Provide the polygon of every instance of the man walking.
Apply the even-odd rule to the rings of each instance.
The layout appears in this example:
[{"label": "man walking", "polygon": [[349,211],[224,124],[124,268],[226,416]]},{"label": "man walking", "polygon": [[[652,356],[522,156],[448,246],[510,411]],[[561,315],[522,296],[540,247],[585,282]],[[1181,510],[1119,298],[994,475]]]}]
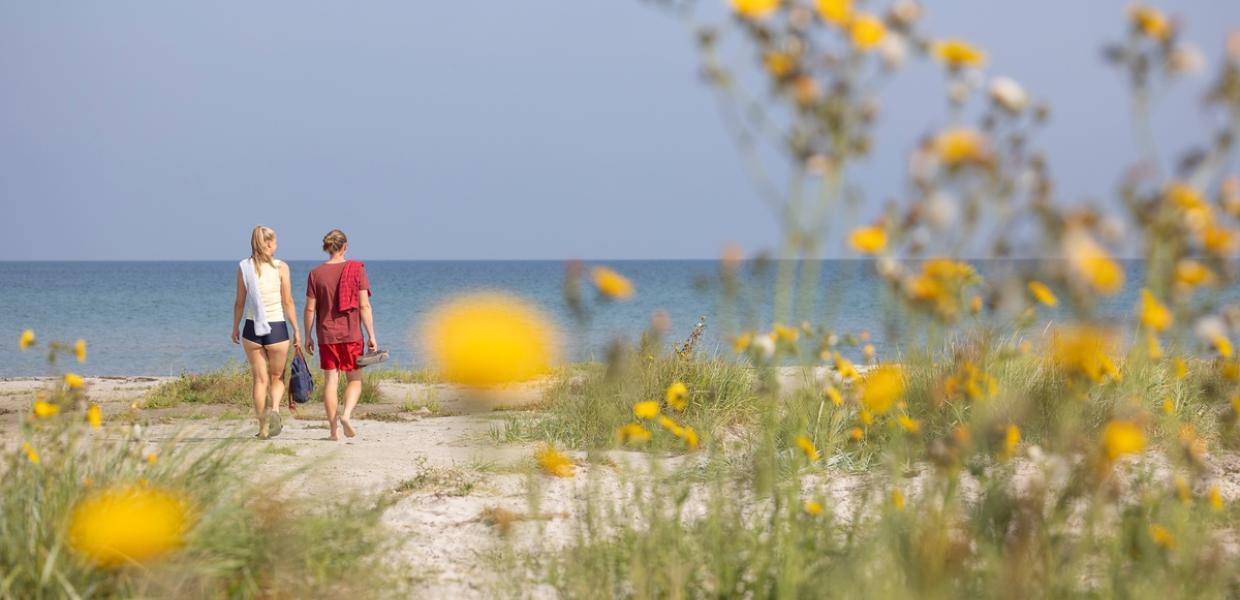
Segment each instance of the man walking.
[{"label": "man walking", "polygon": [[337,430],[338,384],[339,372],[343,371],[347,380],[344,409],[338,421],[348,438],[357,434],[351,423],[352,412],[360,397],[362,389],[362,372],[356,361],[363,353],[362,327],[365,328],[368,349],[374,351],[379,349],[374,331],[368,279],[363,262],[346,260],[348,242],[344,233],[335,228],[323,238],[323,249],[329,256],[328,260],[311,271],[308,277],[307,298],[303,319],[306,333],[305,352],[314,355],[314,334],[318,336],[321,368],[325,371],[325,407],[332,441],[338,440]]}]

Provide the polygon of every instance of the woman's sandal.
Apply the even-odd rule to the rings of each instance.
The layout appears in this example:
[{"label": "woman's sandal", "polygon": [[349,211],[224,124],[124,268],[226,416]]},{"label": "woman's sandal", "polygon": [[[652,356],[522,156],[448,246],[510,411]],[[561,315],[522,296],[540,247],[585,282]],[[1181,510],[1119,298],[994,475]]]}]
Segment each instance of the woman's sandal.
[{"label": "woman's sandal", "polygon": [[273,411],[268,413],[267,422],[268,420],[269,437],[276,437],[283,429],[282,418],[278,412]]}]

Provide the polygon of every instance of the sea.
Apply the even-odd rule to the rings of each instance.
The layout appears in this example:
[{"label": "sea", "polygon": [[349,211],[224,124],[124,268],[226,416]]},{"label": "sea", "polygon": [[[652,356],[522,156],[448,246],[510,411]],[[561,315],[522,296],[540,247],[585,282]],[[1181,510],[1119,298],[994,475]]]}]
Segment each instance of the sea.
[{"label": "sea", "polygon": [[[207,371],[245,362],[241,347],[230,342],[236,261],[153,262],[82,262],[0,262],[0,337],[0,377],[44,376],[67,370],[95,376],[166,375]],[[564,361],[601,360],[614,339],[635,340],[660,310],[668,318],[664,345],[683,342],[701,318],[705,323],[699,351],[731,355],[728,339],[743,327],[770,325],[777,265],[743,262],[737,286],[726,286],[719,260],[584,261],[585,272],[600,264],[629,277],[636,291],[628,301],[605,301],[584,287],[588,319],[578,319],[564,300],[566,261],[365,261],[372,287],[375,325],[380,344],[391,353],[390,367],[415,368],[425,365],[416,340],[420,322],[437,305],[457,295],[483,290],[508,292],[535,304],[560,328]],[[798,317],[842,334],[866,334],[881,354],[898,352],[909,339],[895,340],[890,332],[899,330],[902,317],[884,298],[885,283],[870,260],[826,260],[812,266],[820,270],[819,287]],[[1137,301],[1142,264],[1127,260],[1128,283],[1123,292],[1105,300],[1102,313],[1123,321]],[[79,338],[88,341],[88,362],[80,365],[71,359],[48,365],[47,341],[73,342]],[[303,309],[306,277],[318,261],[289,261],[298,313]],[[39,346],[20,353],[18,337],[25,328],[35,330]],[[803,261],[794,266],[804,271],[810,264]],[[981,265],[983,275],[997,266]]]}]

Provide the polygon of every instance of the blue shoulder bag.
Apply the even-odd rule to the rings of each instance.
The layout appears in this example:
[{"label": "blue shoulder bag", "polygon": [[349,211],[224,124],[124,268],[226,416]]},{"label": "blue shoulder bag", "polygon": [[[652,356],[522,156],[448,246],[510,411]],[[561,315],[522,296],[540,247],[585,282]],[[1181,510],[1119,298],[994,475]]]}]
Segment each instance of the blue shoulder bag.
[{"label": "blue shoulder bag", "polygon": [[300,348],[298,347],[291,365],[291,372],[288,389],[291,396],[298,404],[303,404],[309,401],[313,393],[314,386],[313,379],[307,364],[302,355]]}]

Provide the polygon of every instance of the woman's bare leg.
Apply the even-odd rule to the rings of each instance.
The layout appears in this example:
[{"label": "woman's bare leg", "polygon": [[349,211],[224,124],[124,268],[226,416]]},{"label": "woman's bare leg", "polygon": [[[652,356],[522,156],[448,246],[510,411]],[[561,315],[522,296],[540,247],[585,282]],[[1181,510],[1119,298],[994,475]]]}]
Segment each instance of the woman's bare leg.
[{"label": "woman's bare leg", "polygon": [[355,433],[351,423],[352,413],[354,408],[359,401],[362,389],[362,369],[358,368],[346,372],[346,376],[347,380],[345,394],[345,404],[341,420],[345,434],[349,437],[354,437]]},{"label": "woman's bare leg", "polygon": [[285,391],[284,371],[290,346],[289,341],[265,346],[266,355],[269,373],[269,392],[270,402],[269,409],[279,415],[280,403]]},{"label": "woman's bare leg", "polygon": [[334,441],[338,440],[337,429],[338,425],[337,420],[338,393],[337,389],[338,383],[338,370],[325,370],[324,395],[324,402],[330,433],[330,440]]},{"label": "woman's bare leg", "polygon": [[265,352],[263,346],[248,340],[243,340],[243,346],[252,371],[253,379],[252,398],[259,426],[259,437],[265,438],[268,432],[265,408],[269,385],[269,369]]}]

